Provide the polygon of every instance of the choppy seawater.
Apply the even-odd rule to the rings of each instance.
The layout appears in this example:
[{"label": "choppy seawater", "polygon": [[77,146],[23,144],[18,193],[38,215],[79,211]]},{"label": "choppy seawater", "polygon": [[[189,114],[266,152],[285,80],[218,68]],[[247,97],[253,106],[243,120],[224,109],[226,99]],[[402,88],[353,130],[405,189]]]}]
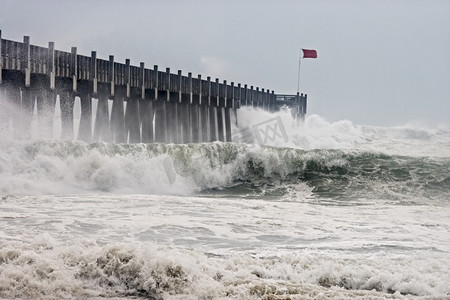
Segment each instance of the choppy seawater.
[{"label": "choppy seawater", "polygon": [[[150,144],[121,145],[52,140],[15,141],[4,139],[0,142],[0,298],[93,299],[342,299],[449,299],[450,292],[450,133],[448,129],[389,128],[358,126],[346,121],[329,123],[316,116],[309,116],[300,129],[287,127],[290,142],[271,146],[234,143],[210,143],[191,145],[172,145]],[[260,121],[268,116],[260,113]]]}]

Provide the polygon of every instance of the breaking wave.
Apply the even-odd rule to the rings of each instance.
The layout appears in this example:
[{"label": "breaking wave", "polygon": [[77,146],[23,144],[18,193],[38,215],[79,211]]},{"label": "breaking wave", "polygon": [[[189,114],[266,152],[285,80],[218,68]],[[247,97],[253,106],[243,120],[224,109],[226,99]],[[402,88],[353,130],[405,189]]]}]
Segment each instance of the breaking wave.
[{"label": "breaking wave", "polygon": [[443,157],[412,157],[357,150],[334,149],[330,150],[306,150],[287,148],[263,147],[256,145],[217,142],[204,144],[174,145],[154,144],[119,144],[97,143],[90,144],[74,141],[34,141],[32,142],[15,142],[1,148],[0,165],[0,193],[5,194],[61,193],[102,191],[107,192],[124,192],[162,194],[187,194],[217,190],[230,189],[239,193],[250,190],[254,191],[271,189],[281,192],[292,184],[304,183],[311,188],[312,195],[322,198],[372,198],[393,199],[420,198],[441,200],[450,198],[450,159]]}]

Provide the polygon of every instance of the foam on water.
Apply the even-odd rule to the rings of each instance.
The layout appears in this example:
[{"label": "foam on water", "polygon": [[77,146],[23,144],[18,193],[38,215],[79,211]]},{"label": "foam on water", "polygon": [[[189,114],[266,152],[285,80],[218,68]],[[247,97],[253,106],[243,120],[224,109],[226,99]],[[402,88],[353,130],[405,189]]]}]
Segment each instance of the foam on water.
[{"label": "foam on water", "polygon": [[403,299],[403,295],[410,299],[426,295],[445,298],[450,292],[447,284],[449,279],[447,257],[433,253],[419,252],[412,255],[388,255],[384,253],[352,255],[331,251],[306,251],[267,258],[244,255],[218,256],[205,254],[192,250],[137,243],[100,245],[84,240],[61,243],[47,235],[36,237],[32,243],[25,245],[17,243],[0,248],[0,261],[2,265],[0,280],[0,297],[26,297],[37,298],[49,296],[54,298],[111,297],[136,296],[149,298],[180,299],[313,299],[337,298],[384,299],[390,298]]},{"label": "foam on water", "polygon": [[289,195],[277,200],[203,197],[133,195],[105,195],[11,196],[2,198],[0,220],[0,297],[48,297],[60,298],[142,296],[169,299],[278,299],[297,299],[338,298],[409,299],[429,296],[446,298],[450,293],[447,283],[450,279],[448,256],[450,245],[447,234],[450,228],[450,210],[437,207],[411,204],[407,206],[377,201],[360,205],[333,205],[305,197],[309,192],[305,190],[293,198]]}]

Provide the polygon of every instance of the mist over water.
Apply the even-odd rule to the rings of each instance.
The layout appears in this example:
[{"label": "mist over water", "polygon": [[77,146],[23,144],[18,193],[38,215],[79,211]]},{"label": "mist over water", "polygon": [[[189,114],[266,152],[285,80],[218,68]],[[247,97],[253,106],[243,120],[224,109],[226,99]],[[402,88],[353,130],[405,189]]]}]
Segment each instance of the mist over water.
[{"label": "mist over water", "polygon": [[[443,299],[449,298],[450,208],[450,132],[449,128],[378,127],[358,125],[346,120],[331,123],[316,115],[308,115],[303,123],[296,123],[287,109],[274,114],[251,108],[238,109],[238,124],[233,124],[233,143],[218,142],[181,145],[90,143],[61,139],[61,122],[57,107],[52,121],[51,138],[37,126],[39,120],[34,115],[29,139],[19,140],[11,137],[17,132],[12,121],[1,132],[0,147],[0,297],[11,298],[75,299],[103,297],[161,299]],[[265,145],[258,144],[257,129],[262,134],[272,134]],[[79,112],[75,111],[74,132],[78,129]]]}]

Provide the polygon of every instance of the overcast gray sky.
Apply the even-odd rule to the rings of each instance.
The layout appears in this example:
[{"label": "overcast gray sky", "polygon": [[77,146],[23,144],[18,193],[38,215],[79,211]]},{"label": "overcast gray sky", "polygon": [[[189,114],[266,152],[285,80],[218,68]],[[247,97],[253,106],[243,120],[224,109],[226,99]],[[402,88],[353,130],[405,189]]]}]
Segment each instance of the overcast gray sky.
[{"label": "overcast gray sky", "polygon": [[349,120],[357,124],[393,126],[414,122],[423,122],[428,125],[450,125],[450,0],[355,0],[325,1],[315,0],[293,1],[273,0],[249,1],[179,0],[158,1],[80,0],[75,1],[55,0],[0,0],[0,26],[2,38],[21,41],[24,35],[30,35],[32,44],[44,46],[53,40],[58,50],[70,51],[70,46],[77,46],[79,54],[88,55],[95,49],[99,58],[107,58],[112,53],[118,62],[130,58],[134,66],[143,61],[148,68],[156,64],[161,68],[169,67],[175,72],[179,69],[193,73],[273,90],[277,93],[296,93],[298,64],[301,48],[318,50],[318,59],[302,59],[300,91],[308,94],[308,113],[317,114],[330,121]]}]

